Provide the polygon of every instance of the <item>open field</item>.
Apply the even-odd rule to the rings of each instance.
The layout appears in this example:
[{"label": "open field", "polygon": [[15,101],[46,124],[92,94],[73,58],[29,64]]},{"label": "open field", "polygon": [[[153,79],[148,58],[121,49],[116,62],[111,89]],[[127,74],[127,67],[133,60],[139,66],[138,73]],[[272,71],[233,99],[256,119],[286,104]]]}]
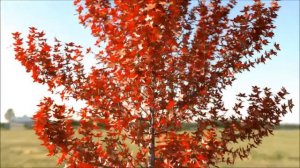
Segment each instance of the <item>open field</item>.
[{"label": "open field", "polygon": [[[299,130],[276,130],[273,136],[269,137],[264,140],[262,145],[257,149],[253,150],[252,154],[248,160],[242,161],[237,161],[235,165],[233,166],[232,165],[228,166],[221,165],[221,167],[241,167],[244,168],[249,167],[258,168],[267,167],[274,168],[272,167],[285,168],[296,168],[300,167],[299,146],[300,141],[299,138],[300,134]],[[45,167],[49,168],[52,167],[56,167],[56,158],[54,157],[51,158],[46,156],[47,152],[46,149],[39,145],[42,143],[37,139],[33,131],[34,130],[14,130],[10,131],[6,130],[1,130],[1,168],[10,168],[33,167],[39,167],[37,168]]]},{"label": "open field", "polygon": [[41,146],[41,141],[37,139],[35,135],[33,130],[14,130],[10,131],[6,130],[1,130],[1,168],[8,168],[13,167],[11,168],[24,167],[56,167],[56,163],[55,158],[51,158],[46,156],[48,150]]}]

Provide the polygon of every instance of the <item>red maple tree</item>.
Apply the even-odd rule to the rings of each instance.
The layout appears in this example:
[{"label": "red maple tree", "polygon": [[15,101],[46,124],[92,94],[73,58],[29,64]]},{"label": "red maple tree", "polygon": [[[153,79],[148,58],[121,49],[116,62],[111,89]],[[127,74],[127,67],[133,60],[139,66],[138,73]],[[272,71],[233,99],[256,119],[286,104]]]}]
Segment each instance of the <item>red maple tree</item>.
[{"label": "red maple tree", "polygon": [[[288,93],[284,88],[276,94],[271,93],[270,89],[254,86],[252,94],[241,93],[237,95],[237,102],[233,108],[234,114],[228,116],[222,100],[223,90],[235,80],[235,75],[266,61],[276,55],[280,47],[276,42],[273,49],[265,50],[274,34],[274,23],[279,7],[276,1],[272,1],[270,7],[258,0],[244,7],[237,16],[229,17],[230,13],[236,4],[236,0],[231,0],[225,4],[218,0],[204,1],[170,0],[113,0],[87,0],[83,2],[75,0],[80,22],[91,29],[91,33],[97,40],[95,44],[99,51],[92,53],[90,48],[86,49],[73,43],[64,43],[56,39],[54,45],[47,44],[44,33],[31,26],[27,39],[25,48],[19,32],[13,33],[16,59],[31,73],[34,81],[48,86],[49,91],[60,95],[63,102],[73,99],[85,102],[85,106],[78,111],[56,102],[50,97],[44,98],[39,105],[40,109],[34,116],[36,133],[48,149],[50,156],[61,154],[57,164],[65,162],[68,167],[202,167],[216,166],[219,162],[233,163],[237,157],[244,158],[249,155],[250,150],[260,144],[263,137],[268,136],[280,121],[280,117],[293,107],[292,100],[284,101]],[[89,72],[84,72],[85,66],[82,62],[84,55],[93,53],[98,63]],[[182,122],[190,123],[194,121],[198,127],[192,131],[182,131]],[[75,114],[80,114],[80,126],[76,129],[72,127],[72,119]],[[231,144],[246,141],[247,145],[233,148]],[[100,124],[106,127],[100,129]],[[224,129],[219,129],[220,124]]]}]

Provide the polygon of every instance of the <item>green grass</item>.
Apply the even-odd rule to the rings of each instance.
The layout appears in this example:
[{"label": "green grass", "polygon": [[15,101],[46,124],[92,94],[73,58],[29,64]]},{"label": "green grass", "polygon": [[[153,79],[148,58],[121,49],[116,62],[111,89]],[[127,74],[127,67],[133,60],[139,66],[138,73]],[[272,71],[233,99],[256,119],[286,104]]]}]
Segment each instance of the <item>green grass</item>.
[{"label": "green grass", "polygon": [[[31,167],[48,167],[56,167],[56,157],[47,157],[47,151],[44,147],[40,145],[42,143],[37,138],[32,130],[14,130],[10,131],[6,130],[1,130],[1,168],[7,168],[14,167],[12,168]],[[277,130],[274,132],[274,136],[268,137],[264,139],[263,144],[256,149],[252,151],[252,153],[248,160],[241,161],[237,160],[235,165],[225,166],[227,165],[219,165],[222,167],[244,167],[242,168],[251,167],[255,168],[262,167],[277,167],[284,168],[282,167],[296,168],[300,167],[299,148],[299,130]]]},{"label": "green grass", "polygon": [[300,168],[299,145],[300,141],[299,138],[300,134],[299,130],[274,130],[274,136],[272,136],[265,138],[260,146],[252,151],[248,159],[243,160],[245,161],[238,160],[235,165],[226,166],[222,165],[222,167],[239,167],[246,168],[251,167],[256,168],[261,167],[276,168],[274,167],[283,168]]}]

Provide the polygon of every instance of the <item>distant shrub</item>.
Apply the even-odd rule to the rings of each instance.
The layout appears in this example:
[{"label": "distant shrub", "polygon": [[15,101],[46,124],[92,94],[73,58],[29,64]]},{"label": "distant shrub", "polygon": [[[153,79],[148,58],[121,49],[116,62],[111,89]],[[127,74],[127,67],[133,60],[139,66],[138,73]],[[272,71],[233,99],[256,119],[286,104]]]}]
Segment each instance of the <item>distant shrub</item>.
[{"label": "distant shrub", "polygon": [[10,128],[10,127],[9,123],[1,123],[1,129],[5,129],[6,130]]},{"label": "distant shrub", "polygon": [[290,130],[300,129],[300,125],[296,124],[282,124],[278,126],[274,129]]},{"label": "distant shrub", "polygon": [[[275,128],[275,129],[280,130],[291,130],[300,129],[300,125],[296,124],[282,124],[276,127]],[[197,123],[182,123],[182,129],[186,131],[189,130],[195,130],[197,127]],[[218,128],[224,128],[224,125],[220,124],[222,123],[217,123]]]},{"label": "distant shrub", "polygon": [[[77,120],[73,120],[72,122],[72,126],[75,127],[79,127],[80,126],[80,122]],[[98,126],[102,129],[104,129],[105,125],[106,124],[98,124]]]},{"label": "distant shrub", "polygon": [[189,130],[195,130],[197,127],[197,123],[182,123],[182,130],[186,130],[184,131]]},{"label": "distant shrub", "polygon": [[31,123],[25,123],[24,126],[25,129],[32,129],[33,128],[33,124]]}]

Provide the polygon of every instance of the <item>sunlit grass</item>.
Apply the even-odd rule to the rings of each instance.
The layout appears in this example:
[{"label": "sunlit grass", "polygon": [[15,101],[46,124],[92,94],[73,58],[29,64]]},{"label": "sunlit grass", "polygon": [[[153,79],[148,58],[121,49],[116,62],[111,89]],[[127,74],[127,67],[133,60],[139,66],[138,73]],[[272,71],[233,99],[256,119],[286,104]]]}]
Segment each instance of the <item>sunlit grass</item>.
[{"label": "sunlit grass", "polygon": [[[299,148],[299,130],[276,130],[273,136],[268,137],[264,139],[262,144],[258,148],[253,150],[248,160],[241,161],[237,160],[235,165],[219,165],[222,167],[251,167],[255,168],[260,167],[277,167],[284,168],[282,167],[296,168],[300,167]],[[9,131],[5,130],[1,130],[1,168],[18,167],[48,167],[56,167],[56,157],[47,157],[47,151],[44,147],[40,145],[41,141],[37,139],[36,135],[35,135],[33,130],[15,130]],[[129,141],[126,142],[133,151],[137,151],[137,147]]]},{"label": "sunlit grass", "polygon": [[300,142],[299,137],[300,133],[299,130],[274,130],[274,136],[271,136],[264,138],[262,144],[252,151],[248,159],[242,160],[237,160],[235,165],[225,166],[223,163],[222,167],[244,167],[242,168],[251,167],[255,168],[260,167],[267,167],[271,168],[278,167],[282,168],[286,167],[291,168],[300,168],[299,147]]},{"label": "sunlit grass", "polygon": [[7,168],[14,167],[14,168],[21,167],[56,167],[56,157],[50,157],[46,156],[48,150],[41,146],[41,141],[37,139],[37,136],[35,135],[33,130],[14,130],[10,131],[6,130],[1,130],[1,168]]}]

